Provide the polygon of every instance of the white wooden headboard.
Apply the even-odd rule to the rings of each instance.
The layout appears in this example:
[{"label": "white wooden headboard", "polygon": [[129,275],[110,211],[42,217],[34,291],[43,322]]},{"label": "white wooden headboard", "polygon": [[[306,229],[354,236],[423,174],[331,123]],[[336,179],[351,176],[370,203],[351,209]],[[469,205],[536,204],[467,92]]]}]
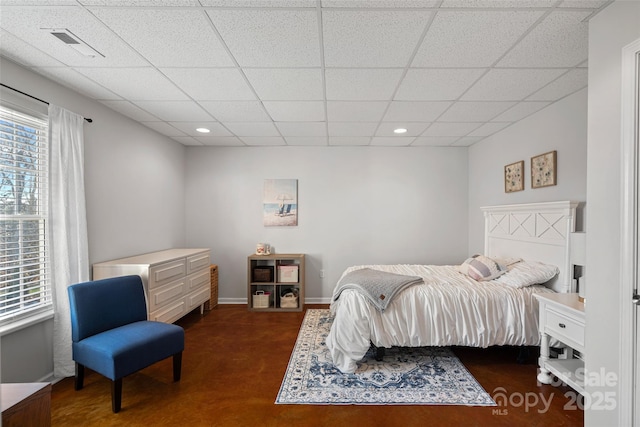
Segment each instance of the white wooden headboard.
[{"label": "white wooden headboard", "polygon": [[485,218],[485,254],[490,256],[511,257],[519,257],[526,260],[538,261],[558,266],[560,274],[546,285],[557,292],[574,292],[570,259],[570,233],[575,231],[575,215],[578,202],[561,201],[553,202],[507,205],[482,207]]}]

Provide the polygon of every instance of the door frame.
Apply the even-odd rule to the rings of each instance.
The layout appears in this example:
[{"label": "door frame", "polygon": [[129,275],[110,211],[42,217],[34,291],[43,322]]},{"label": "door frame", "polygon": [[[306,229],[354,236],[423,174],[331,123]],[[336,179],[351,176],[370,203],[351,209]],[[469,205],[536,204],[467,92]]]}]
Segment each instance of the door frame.
[{"label": "door frame", "polygon": [[618,381],[619,387],[618,405],[620,417],[620,425],[640,426],[640,410],[635,410],[636,393],[640,392],[640,384],[636,378],[638,374],[635,362],[640,343],[636,338],[637,307],[630,302],[636,289],[638,277],[638,234],[639,202],[638,197],[640,169],[638,142],[640,143],[638,116],[640,109],[639,89],[640,67],[640,38],[622,49],[621,138],[622,171],[621,202],[621,299],[620,303],[621,315],[620,329],[621,345]]}]

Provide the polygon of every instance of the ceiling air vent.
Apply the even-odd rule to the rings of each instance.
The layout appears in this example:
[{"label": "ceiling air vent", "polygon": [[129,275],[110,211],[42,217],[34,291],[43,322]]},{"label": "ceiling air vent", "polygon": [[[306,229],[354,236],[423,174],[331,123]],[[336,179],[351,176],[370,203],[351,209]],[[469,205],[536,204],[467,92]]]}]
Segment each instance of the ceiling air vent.
[{"label": "ceiling air vent", "polygon": [[64,43],[71,47],[84,56],[91,57],[95,57],[99,56],[104,57],[102,54],[89,45],[83,41],[69,30],[67,29],[44,29],[52,35],[57,38]]}]

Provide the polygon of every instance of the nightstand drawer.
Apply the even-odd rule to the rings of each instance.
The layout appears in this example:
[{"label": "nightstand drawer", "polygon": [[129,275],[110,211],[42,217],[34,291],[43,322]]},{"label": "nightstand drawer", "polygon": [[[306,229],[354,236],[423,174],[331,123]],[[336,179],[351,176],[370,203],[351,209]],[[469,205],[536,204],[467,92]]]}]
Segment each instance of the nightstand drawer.
[{"label": "nightstand drawer", "polygon": [[[549,334],[570,345],[574,345],[576,344],[582,348],[584,348],[584,343],[585,329],[584,324],[577,321],[551,309],[547,308],[546,315],[545,328]],[[563,339],[566,339],[570,342],[567,342]]]}]

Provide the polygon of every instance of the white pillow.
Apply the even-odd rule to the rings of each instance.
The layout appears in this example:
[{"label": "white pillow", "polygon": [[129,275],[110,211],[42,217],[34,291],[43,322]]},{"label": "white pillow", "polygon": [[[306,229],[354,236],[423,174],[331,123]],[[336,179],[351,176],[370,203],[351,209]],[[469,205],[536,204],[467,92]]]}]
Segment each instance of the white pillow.
[{"label": "white pillow", "polygon": [[478,281],[485,281],[492,280],[500,276],[506,272],[506,268],[490,258],[480,255],[474,255],[474,256],[464,261],[458,268],[460,272]]},{"label": "white pillow", "polygon": [[557,266],[534,261],[521,261],[510,266],[505,274],[495,279],[495,282],[518,288],[522,288],[528,286],[536,284],[543,284],[550,280],[558,274],[559,270]]}]

